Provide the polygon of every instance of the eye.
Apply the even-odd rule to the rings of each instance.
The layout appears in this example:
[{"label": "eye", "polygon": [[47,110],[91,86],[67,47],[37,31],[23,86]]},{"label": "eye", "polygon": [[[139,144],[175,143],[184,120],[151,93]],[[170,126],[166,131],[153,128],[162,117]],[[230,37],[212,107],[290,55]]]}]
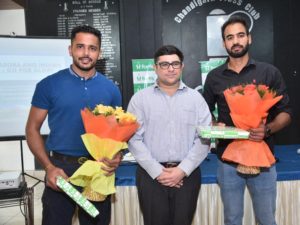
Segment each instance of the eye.
[{"label": "eye", "polygon": [[97,47],[93,46],[90,48],[92,51],[97,51],[99,49]]},{"label": "eye", "polygon": [[182,62],[176,61],[171,64],[176,67],[177,67],[181,65],[181,63]]},{"label": "eye", "polygon": [[161,62],[160,65],[162,68],[168,68],[169,67],[169,63],[167,62]]},{"label": "eye", "polygon": [[243,38],[247,35],[244,33],[239,33],[238,36],[239,38]]},{"label": "eye", "polygon": [[226,39],[228,41],[232,40],[233,38],[233,36],[231,34],[230,36],[226,36],[225,40]]}]

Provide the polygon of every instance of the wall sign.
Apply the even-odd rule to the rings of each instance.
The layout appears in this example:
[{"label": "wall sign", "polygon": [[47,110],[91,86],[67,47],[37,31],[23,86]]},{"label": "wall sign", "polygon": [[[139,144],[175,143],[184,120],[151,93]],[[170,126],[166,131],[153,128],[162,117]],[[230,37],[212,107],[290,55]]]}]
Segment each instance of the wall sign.
[{"label": "wall sign", "polygon": [[28,10],[26,10],[27,35],[42,36],[52,36],[69,37],[73,27],[83,24],[88,24],[100,30],[102,34],[102,59],[98,61],[96,68],[121,87],[120,46],[119,21],[119,0],[109,0],[105,1],[101,0],[59,0],[55,1],[41,0],[32,0],[28,2]]},{"label": "wall sign", "polygon": [[235,14],[243,16],[248,22],[252,36],[253,43],[250,48],[250,53],[255,59],[273,63],[273,8],[268,6],[270,3],[265,0],[260,1],[248,0],[162,0],[163,22],[163,44],[174,44],[182,50],[185,56],[185,66],[183,76],[184,82],[189,86],[195,88],[202,84],[201,76],[198,70],[199,66],[198,61],[208,61],[215,58],[226,57],[227,54],[223,47],[221,35],[221,26],[230,16]]}]

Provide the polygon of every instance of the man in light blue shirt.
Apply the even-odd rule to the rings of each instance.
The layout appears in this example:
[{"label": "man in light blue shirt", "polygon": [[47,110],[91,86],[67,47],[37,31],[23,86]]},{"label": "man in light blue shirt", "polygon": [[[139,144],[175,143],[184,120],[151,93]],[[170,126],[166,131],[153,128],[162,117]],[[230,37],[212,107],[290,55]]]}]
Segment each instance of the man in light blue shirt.
[{"label": "man in light blue shirt", "polygon": [[211,115],[208,107],[202,96],[196,91],[186,86],[180,79],[184,65],[182,52],[174,46],[167,45],[158,49],[154,56],[155,63],[154,68],[158,78],[154,85],[138,92],[132,98],[128,107],[128,111],[136,115],[140,124],[140,128],[133,137],[129,140],[129,149],[139,164],[136,175],[136,182],[138,191],[140,206],[143,213],[144,221],[144,225],[191,225],[196,207],[201,182],[201,175],[199,167],[200,163],[205,159],[208,153],[209,147],[208,143],[198,137],[196,127],[200,125],[211,125]]}]

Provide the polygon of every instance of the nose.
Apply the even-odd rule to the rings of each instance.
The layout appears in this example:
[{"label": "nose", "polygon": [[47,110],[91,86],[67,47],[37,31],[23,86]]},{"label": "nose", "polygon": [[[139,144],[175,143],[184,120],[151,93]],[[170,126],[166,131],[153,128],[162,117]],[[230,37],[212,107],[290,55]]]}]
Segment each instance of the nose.
[{"label": "nose", "polygon": [[236,34],[233,38],[233,44],[237,44],[239,41],[238,35],[237,37]]},{"label": "nose", "polygon": [[85,47],[84,50],[84,55],[87,55],[85,56],[89,55],[89,48]]},{"label": "nose", "polygon": [[170,64],[168,68],[168,71],[173,71],[174,69],[172,64]]}]

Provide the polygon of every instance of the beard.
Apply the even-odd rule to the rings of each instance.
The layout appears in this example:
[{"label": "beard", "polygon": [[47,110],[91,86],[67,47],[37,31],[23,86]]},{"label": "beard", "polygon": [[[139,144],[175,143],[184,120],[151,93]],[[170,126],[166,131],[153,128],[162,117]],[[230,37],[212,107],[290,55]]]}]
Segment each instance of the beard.
[{"label": "beard", "polygon": [[248,53],[249,47],[250,46],[248,42],[245,47],[244,46],[240,52],[235,52],[231,50],[232,49],[237,46],[242,47],[241,45],[234,45],[231,47],[233,48],[229,49],[226,48],[226,50],[229,56],[233,58],[238,58],[242,57]]},{"label": "beard", "polygon": [[[89,66],[82,66],[80,63],[80,59],[78,60],[73,59],[73,64],[78,68],[81,70],[86,72],[91,70],[94,69],[95,65],[96,65],[96,61],[91,63]],[[90,60],[92,61],[91,58]]]}]

